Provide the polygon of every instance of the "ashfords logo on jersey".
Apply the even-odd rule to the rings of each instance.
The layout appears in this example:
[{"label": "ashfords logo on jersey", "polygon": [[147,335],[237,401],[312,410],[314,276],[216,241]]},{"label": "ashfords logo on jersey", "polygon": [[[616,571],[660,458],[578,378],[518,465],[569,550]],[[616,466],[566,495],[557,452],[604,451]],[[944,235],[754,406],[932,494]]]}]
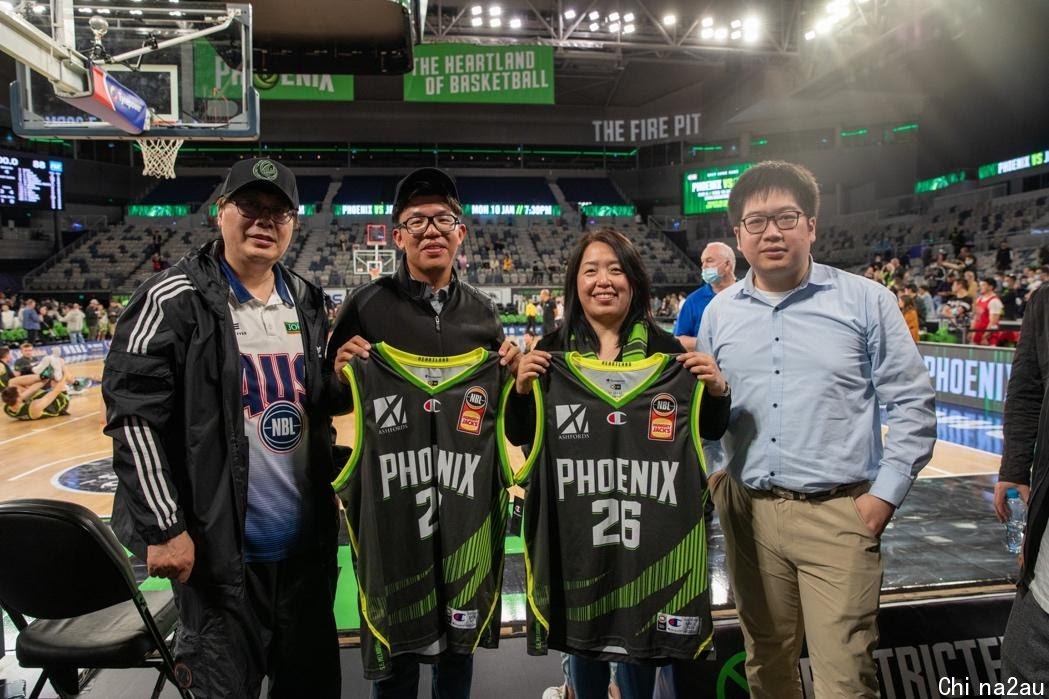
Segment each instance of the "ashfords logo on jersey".
[{"label": "ashfords logo on jersey", "polygon": [[263,443],[271,450],[278,453],[284,453],[294,450],[301,440],[303,433],[303,420],[299,407],[293,403],[285,401],[280,401],[270,405],[263,414],[259,422],[259,435]]}]

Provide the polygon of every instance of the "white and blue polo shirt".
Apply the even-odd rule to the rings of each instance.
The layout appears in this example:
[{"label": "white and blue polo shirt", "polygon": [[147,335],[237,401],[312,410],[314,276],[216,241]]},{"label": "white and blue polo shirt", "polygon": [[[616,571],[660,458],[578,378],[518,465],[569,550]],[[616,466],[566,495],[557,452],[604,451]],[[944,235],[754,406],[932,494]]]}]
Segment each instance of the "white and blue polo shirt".
[{"label": "white and blue polo shirt", "polygon": [[308,462],[308,439],[305,415],[305,367],[299,320],[293,298],[278,267],[274,267],[275,285],[269,299],[264,302],[253,297],[223,259],[220,265],[231,287],[228,301],[241,360],[245,434],[249,444],[248,491],[244,554],[245,562],[270,562],[284,560],[295,546],[300,530],[302,501],[299,483],[304,481]]}]

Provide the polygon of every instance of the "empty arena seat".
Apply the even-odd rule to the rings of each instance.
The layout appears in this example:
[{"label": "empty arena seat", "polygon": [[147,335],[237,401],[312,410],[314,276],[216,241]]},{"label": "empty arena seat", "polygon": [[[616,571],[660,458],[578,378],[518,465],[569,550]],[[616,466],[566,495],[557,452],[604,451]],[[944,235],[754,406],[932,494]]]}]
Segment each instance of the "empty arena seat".
[{"label": "empty arena seat", "polygon": [[621,205],[626,203],[611,181],[606,178],[588,178],[562,177],[557,179],[557,184],[564,194],[566,200],[573,202],[588,202],[601,205]]}]

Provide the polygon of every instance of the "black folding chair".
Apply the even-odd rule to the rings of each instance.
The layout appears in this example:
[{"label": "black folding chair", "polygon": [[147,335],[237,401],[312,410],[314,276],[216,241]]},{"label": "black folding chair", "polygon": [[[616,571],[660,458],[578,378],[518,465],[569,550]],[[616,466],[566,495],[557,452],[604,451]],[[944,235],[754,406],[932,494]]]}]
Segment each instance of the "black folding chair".
[{"label": "black folding chair", "polygon": [[[153,667],[160,672],[152,696],[158,697],[166,679],[176,685],[174,660],[165,640],[174,630],[178,616],[171,591],[139,592],[126,553],[108,527],[88,509],[73,503],[42,499],[25,499],[0,503],[0,603],[18,629],[15,654],[21,666],[43,670],[30,698],[38,697],[48,679],[62,697],[80,694],[80,669]],[[193,697],[190,692],[180,689],[182,697]],[[26,616],[36,619],[27,624]]]}]

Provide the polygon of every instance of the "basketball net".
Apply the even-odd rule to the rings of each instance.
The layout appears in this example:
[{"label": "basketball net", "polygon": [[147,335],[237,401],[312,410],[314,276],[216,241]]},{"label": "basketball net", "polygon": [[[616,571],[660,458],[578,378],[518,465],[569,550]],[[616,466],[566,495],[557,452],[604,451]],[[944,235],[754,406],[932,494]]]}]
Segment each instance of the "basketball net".
[{"label": "basketball net", "polygon": [[144,164],[143,175],[161,178],[175,178],[175,164],[179,150],[185,140],[184,138],[139,138],[137,141],[141,150]]}]

